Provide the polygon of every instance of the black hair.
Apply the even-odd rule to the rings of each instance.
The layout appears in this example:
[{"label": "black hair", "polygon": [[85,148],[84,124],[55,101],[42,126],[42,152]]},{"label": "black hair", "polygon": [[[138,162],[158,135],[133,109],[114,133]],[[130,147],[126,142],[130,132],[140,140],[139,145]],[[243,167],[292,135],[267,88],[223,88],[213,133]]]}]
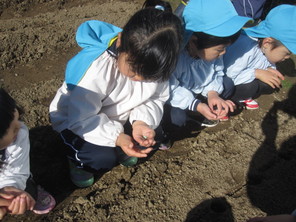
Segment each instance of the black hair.
[{"label": "black hair", "polygon": [[155,6],[162,6],[164,10],[164,11],[169,12],[173,12],[172,8],[169,2],[165,1],[157,0],[146,0],[144,3],[142,8],[147,8],[151,7],[155,8]]},{"label": "black hair", "polygon": [[218,45],[225,44],[225,45],[234,43],[238,38],[241,32],[241,30],[230,36],[222,37],[215,36],[201,32],[195,32],[194,31],[193,36],[197,37],[197,38],[194,43],[196,46],[198,50],[204,49],[216,46]]},{"label": "black hair", "polygon": [[12,121],[14,120],[15,116],[14,114],[16,109],[18,109],[18,108],[14,99],[2,88],[0,88],[0,131],[0,140],[7,132],[8,128],[9,128]]},{"label": "black hair", "polygon": [[163,81],[168,80],[176,65],[182,39],[182,28],[180,19],[175,15],[173,13],[164,11],[150,7],[137,11],[131,18],[123,28],[121,39],[121,43],[118,49],[118,53],[127,53],[128,57],[128,62],[133,72],[134,72],[141,76],[146,80],[153,81]]}]

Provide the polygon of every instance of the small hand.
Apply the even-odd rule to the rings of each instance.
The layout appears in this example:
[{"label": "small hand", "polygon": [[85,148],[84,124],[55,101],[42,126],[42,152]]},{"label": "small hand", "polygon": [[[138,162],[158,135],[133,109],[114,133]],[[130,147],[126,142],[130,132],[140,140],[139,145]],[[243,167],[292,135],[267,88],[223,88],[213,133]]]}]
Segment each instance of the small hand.
[{"label": "small hand", "polygon": [[280,88],[281,86],[281,81],[284,80],[284,76],[277,70],[272,68],[269,68],[265,70],[259,69],[256,70],[255,73],[256,78],[269,85],[273,88]]},{"label": "small hand", "polygon": [[152,148],[143,149],[143,150],[136,147],[130,136],[126,134],[122,133],[118,136],[116,143],[116,145],[121,147],[121,148],[124,152],[126,155],[140,158],[147,157],[147,154],[152,151]]},{"label": "small hand", "polygon": [[139,143],[140,146],[149,147],[153,146],[156,142],[154,139],[155,135],[155,131],[148,126],[145,122],[139,121],[135,121],[132,125],[133,129],[132,134],[135,141]]},{"label": "small hand", "polygon": [[35,205],[35,201],[32,196],[28,193],[22,190],[9,186],[11,187],[6,187],[2,188],[0,192],[0,196],[4,197],[5,198],[9,197],[10,199],[9,198],[10,203],[7,209],[8,209],[9,212],[13,214],[22,214],[27,210],[33,210],[33,209]]},{"label": "small hand", "polygon": [[207,104],[203,103],[199,103],[197,107],[197,111],[201,114],[206,118],[210,120],[217,120],[217,115],[211,111],[210,107]]},{"label": "small hand", "polygon": [[224,100],[220,97],[218,93],[214,91],[210,91],[208,94],[208,102],[209,106],[212,111],[212,112],[216,114],[218,119],[219,119],[227,115],[229,111],[232,112],[234,111],[235,105],[232,101],[228,100]]}]

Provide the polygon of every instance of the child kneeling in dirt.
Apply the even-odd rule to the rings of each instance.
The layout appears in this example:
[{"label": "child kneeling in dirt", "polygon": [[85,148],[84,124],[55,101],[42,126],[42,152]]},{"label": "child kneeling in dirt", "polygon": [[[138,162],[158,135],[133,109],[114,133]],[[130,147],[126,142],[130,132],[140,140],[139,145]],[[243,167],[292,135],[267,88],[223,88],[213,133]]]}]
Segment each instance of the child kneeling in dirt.
[{"label": "child kneeling in dirt", "polygon": [[23,214],[25,211],[30,210],[37,214],[42,214],[47,213],[55,207],[55,201],[53,197],[39,186],[36,186],[30,175],[29,156],[30,146],[28,129],[23,122],[19,121],[19,110],[17,107],[16,103],[8,94],[4,89],[0,89],[0,170],[0,221],[7,213],[14,214]]},{"label": "child kneeling in dirt", "polygon": [[[168,78],[175,67],[182,35],[182,27],[179,18],[172,13],[150,7],[139,11],[132,16],[123,29],[100,21],[87,21],[78,28],[76,39],[83,50],[70,60],[66,69],[66,80],[58,91],[50,106],[50,115],[53,128],[60,133],[66,145],[67,153],[70,162],[70,176],[73,183],[79,187],[86,187],[92,185],[94,181],[94,174],[102,169],[109,170],[119,163],[127,166],[134,165],[138,158],[146,157],[152,151],[152,147],[155,143],[155,131],[161,120],[163,113],[163,106],[169,96]],[[131,137],[123,126],[127,124],[131,125],[132,130]],[[139,146],[147,148],[140,150]]]},{"label": "child kneeling in dirt", "polygon": [[240,31],[243,26],[250,18],[238,16],[238,15],[230,1],[226,0],[191,0],[184,8],[183,14],[179,11],[181,7],[178,7],[178,14],[181,14],[186,29],[185,36],[186,47],[180,54],[177,66],[170,79],[170,86],[171,92],[170,99],[166,110],[170,119],[164,119],[164,127],[165,131],[169,131],[174,126],[181,127],[186,125],[188,121],[195,122],[202,126],[211,127],[217,125],[220,120],[226,120],[229,112],[233,112],[235,106],[233,102],[227,99],[231,96],[234,87],[232,81],[224,75],[223,68],[224,68],[222,57],[225,52],[226,46],[230,45],[238,38]]},{"label": "child kneeling in dirt", "polygon": [[254,100],[263,94],[270,94],[281,87],[281,81],[284,80],[284,76],[277,70],[275,64],[289,58],[292,53],[296,54],[296,6],[290,5],[281,5],[272,9],[268,14],[265,20],[259,23],[259,25],[251,28],[246,28],[237,41],[232,45],[227,48],[227,52],[224,56],[225,74],[232,79],[235,85],[235,91],[231,99],[236,103],[241,103],[248,109],[258,109],[259,107],[258,103]]}]

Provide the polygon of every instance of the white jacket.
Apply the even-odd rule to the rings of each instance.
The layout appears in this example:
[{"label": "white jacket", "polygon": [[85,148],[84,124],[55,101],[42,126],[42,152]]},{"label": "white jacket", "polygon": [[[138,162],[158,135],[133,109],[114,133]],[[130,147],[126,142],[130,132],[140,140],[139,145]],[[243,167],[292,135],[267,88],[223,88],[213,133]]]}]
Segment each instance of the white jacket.
[{"label": "white jacket", "polygon": [[143,121],[155,129],[160,123],[163,113],[163,106],[169,95],[169,91],[168,82],[161,83],[153,82],[140,82],[132,81],[127,77],[121,74],[117,68],[117,60],[106,51],[95,60],[87,70],[85,74],[80,81],[73,89],[69,90],[65,81],[50,105],[50,116],[53,128],[59,132],[65,129],[69,129],[77,135],[89,142],[97,145],[114,147],[118,136],[123,130],[123,126],[128,119],[131,123],[135,120],[139,120]]},{"label": "white jacket", "polygon": [[24,190],[26,187],[26,182],[30,175],[30,169],[29,158],[30,146],[28,129],[23,122],[21,123],[21,127],[18,133],[16,140],[5,149],[5,157],[4,161],[5,163],[2,168],[0,172],[0,189],[8,186],[12,186],[19,189]]},{"label": "white jacket", "polygon": [[252,38],[243,33],[236,42],[227,48],[227,51],[223,58],[224,58],[224,71],[226,75],[232,79],[235,85],[246,84],[252,82],[255,78],[255,69],[266,69],[269,67],[276,69],[275,65],[269,62],[266,57],[262,52],[258,45],[257,39]]}]

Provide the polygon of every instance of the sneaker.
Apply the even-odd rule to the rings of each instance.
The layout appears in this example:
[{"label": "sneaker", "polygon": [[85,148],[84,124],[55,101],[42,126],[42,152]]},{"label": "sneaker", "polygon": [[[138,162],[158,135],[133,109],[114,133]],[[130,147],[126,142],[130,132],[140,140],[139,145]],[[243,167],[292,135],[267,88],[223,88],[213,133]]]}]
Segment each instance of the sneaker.
[{"label": "sneaker", "polygon": [[220,121],[225,122],[223,121],[228,121],[229,120],[229,116],[225,116],[221,118]]},{"label": "sneaker", "polygon": [[162,134],[162,136],[161,141],[157,142],[155,146],[156,146],[156,149],[163,150],[167,150],[171,148],[172,146],[172,142],[170,138],[169,134],[163,131]]},{"label": "sneaker", "polygon": [[170,139],[168,139],[166,140],[161,142],[158,147],[159,150],[167,150],[171,148],[172,144]]},{"label": "sneaker", "polygon": [[91,186],[94,182],[94,175],[91,173],[86,171],[81,168],[77,168],[74,163],[70,160],[69,159],[70,177],[71,181],[78,187],[82,188]]},{"label": "sneaker", "polygon": [[138,159],[137,157],[130,157],[128,156],[127,158],[120,162],[120,164],[126,167],[131,167],[135,165],[136,163],[137,165]]},{"label": "sneaker", "polygon": [[212,127],[216,126],[219,122],[219,120],[210,120],[206,118],[204,118],[201,123],[201,126],[208,127]]},{"label": "sneaker", "polygon": [[37,198],[33,211],[36,214],[45,214],[49,212],[55,207],[56,203],[55,199],[46,191],[42,188],[39,186],[37,186]]},{"label": "sneaker", "polygon": [[259,107],[258,103],[254,100],[252,99],[249,99],[245,100],[241,100],[238,102],[243,103],[246,108],[247,109],[251,110],[256,109],[260,108]]}]

